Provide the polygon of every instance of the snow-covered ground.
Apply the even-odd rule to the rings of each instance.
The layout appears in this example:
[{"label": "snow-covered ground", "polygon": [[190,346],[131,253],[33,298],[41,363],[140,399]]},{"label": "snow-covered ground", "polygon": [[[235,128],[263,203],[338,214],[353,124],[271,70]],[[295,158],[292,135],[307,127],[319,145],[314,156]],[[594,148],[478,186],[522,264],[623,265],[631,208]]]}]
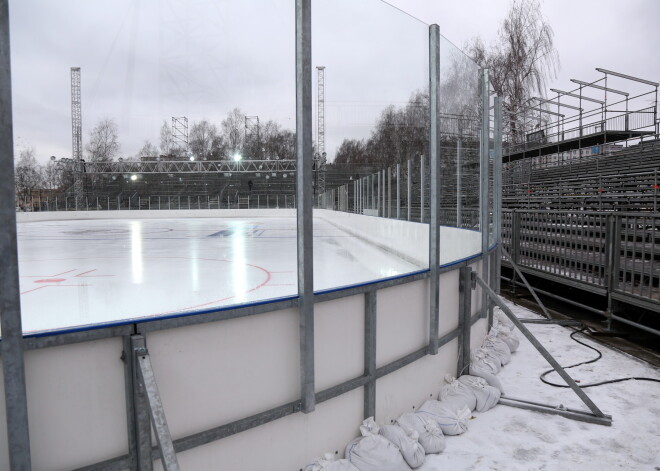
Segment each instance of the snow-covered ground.
[{"label": "snow-covered ground", "polygon": [[[563,470],[660,470],[660,383],[633,380],[589,388],[584,390],[603,412],[614,417],[611,427],[580,422],[561,417],[500,405],[483,414],[473,413],[466,434],[448,438],[445,451],[438,455],[428,455],[420,471],[469,470]],[[521,342],[511,361],[498,375],[507,396],[588,411],[573,391],[544,385],[539,379],[539,375],[551,367],[527,340],[516,330]],[[602,352],[603,358],[597,362],[567,370],[573,378],[583,384],[630,376],[660,378],[660,371],[639,360],[587,339],[586,343],[594,346]],[[593,358],[597,354],[569,339],[571,329],[554,325],[525,325],[563,366]],[[509,304],[518,318],[529,318],[537,316],[524,308]],[[563,383],[555,372],[546,377],[556,383]],[[586,337],[577,335],[582,341]]]}]

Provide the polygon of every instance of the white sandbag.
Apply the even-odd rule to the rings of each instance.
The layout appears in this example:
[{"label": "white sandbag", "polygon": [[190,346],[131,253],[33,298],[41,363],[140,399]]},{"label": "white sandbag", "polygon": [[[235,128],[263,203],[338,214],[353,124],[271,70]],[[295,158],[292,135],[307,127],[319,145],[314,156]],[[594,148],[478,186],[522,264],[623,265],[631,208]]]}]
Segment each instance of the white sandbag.
[{"label": "white sandbag", "polygon": [[503,394],[504,392],[502,384],[490,368],[480,361],[476,361],[471,363],[469,367],[469,375],[476,376],[482,378],[491,386],[496,388]]},{"label": "white sandbag", "polygon": [[349,443],[345,451],[345,458],[360,471],[411,471],[397,447],[391,442],[382,436],[370,434],[370,435],[358,438]]},{"label": "white sandbag", "polygon": [[360,431],[362,436],[374,435],[378,435],[380,427],[378,425],[375,421],[373,417],[368,417],[370,418],[365,419],[360,427]]},{"label": "white sandbag", "polygon": [[471,410],[474,410],[476,406],[476,397],[471,388],[461,383],[451,376],[446,374],[445,379],[446,384],[441,388],[438,398],[439,401],[450,401],[455,404],[459,404],[463,407],[467,407]]},{"label": "white sandbag", "polygon": [[326,453],[323,458],[319,458],[304,468],[304,471],[360,471],[346,459],[339,459],[338,461],[333,453]]},{"label": "white sandbag", "polygon": [[471,356],[471,364],[481,363],[483,367],[493,374],[498,374],[501,369],[501,361],[499,357],[491,350],[482,348],[479,348],[472,351]]},{"label": "white sandbag", "polygon": [[445,438],[436,422],[418,414],[412,412],[408,412],[401,415],[395,422],[398,425],[408,434],[415,430],[418,434],[418,440],[427,454],[433,454],[442,452],[445,448]]},{"label": "white sandbag", "polygon": [[482,344],[482,348],[494,352],[499,359],[502,366],[503,366],[509,363],[511,359],[511,352],[508,346],[504,341],[500,339],[495,336],[487,335]]},{"label": "white sandbag", "polygon": [[515,352],[518,348],[520,342],[515,332],[511,331],[504,327],[500,324],[496,324],[491,328],[490,335],[494,335],[506,343],[511,353]]},{"label": "white sandbag", "polygon": [[433,420],[438,424],[444,435],[459,435],[467,431],[467,422],[471,416],[471,411],[466,407],[458,407],[452,404],[433,400],[427,400],[420,408],[416,414],[424,415]]},{"label": "white sandbag", "polygon": [[486,380],[480,377],[467,375],[464,375],[457,379],[462,384],[471,389],[476,399],[476,406],[475,410],[478,412],[484,412],[495,406],[500,399],[501,393],[499,389],[488,384]]},{"label": "white sandbag", "polygon": [[413,469],[421,466],[424,462],[426,452],[418,440],[419,435],[417,431],[413,430],[408,433],[398,425],[384,425],[380,430],[380,434],[395,445],[398,448],[407,464]]},{"label": "white sandbag", "polygon": [[509,331],[513,331],[515,328],[515,324],[499,309],[501,308],[496,308],[494,311],[494,320],[498,323],[506,327]]}]

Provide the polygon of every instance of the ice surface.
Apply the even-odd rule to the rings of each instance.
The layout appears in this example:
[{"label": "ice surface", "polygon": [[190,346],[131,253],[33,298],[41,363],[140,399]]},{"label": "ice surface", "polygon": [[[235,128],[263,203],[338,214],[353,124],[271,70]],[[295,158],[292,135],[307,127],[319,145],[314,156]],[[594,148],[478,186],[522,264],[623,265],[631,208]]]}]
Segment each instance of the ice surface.
[{"label": "ice surface", "polygon": [[[468,424],[469,429],[464,435],[447,438],[446,450],[440,455],[429,455],[419,471],[476,470],[528,471],[533,470],[557,471],[574,470],[657,470],[660,465],[660,383],[640,381],[627,381],[584,390],[603,412],[613,416],[613,425],[609,427],[574,421],[566,418],[499,405],[483,414],[474,413]],[[512,355],[512,360],[498,375],[504,384],[507,394],[512,397],[588,411],[572,390],[552,387],[541,383],[538,376],[551,367],[522,335],[516,331],[522,340],[519,350]],[[660,378],[660,371],[643,362],[592,341],[585,340],[603,353],[603,358],[595,363],[568,370],[572,377],[583,384],[622,377],[636,376]],[[563,366],[592,358],[596,353],[571,340],[568,335],[573,331],[559,326],[525,324]],[[526,309],[510,304],[518,317],[536,317]],[[558,384],[562,380],[554,373],[547,377]]]},{"label": "ice surface", "polygon": [[[297,294],[296,218],[213,219],[207,218],[87,220],[18,223],[20,285],[23,327],[25,333],[207,309]],[[359,283],[416,271],[423,268],[347,233],[321,220],[314,219],[314,289],[320,290]]]}]

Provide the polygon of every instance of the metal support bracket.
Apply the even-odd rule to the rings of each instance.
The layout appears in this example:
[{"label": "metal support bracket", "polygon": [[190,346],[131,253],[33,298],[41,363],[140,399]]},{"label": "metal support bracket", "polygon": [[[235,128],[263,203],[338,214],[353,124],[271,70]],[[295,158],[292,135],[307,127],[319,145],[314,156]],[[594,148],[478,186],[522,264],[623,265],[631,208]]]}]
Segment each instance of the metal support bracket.
[{"label": "metal support bracket", "polygon": [[559,415],[574,420],[601,425],[612,426],[612,417],[606,414],[602,417],[583,411],[567,408],[560,404],[556,406],[502,396],[498,402],[500,404],[518,408],[525,409],[548,414]]},{"label": "metal support bracket", "polygon": [[[588,412],[581,413],[599,419],[596,423],[601,423],[605,425],[611,425],[611,417],[604,414],[587,395],[565,370],[517,317],[513,313],[503,300],[491,289],[483,279],[476,275],[476,279],[477,283],[484,291],[502,310],[506,315],[552,367],[590,410],[591,414]],[[543,412],[549,412],[551,408],[548,405],[548,409]],[[540,407],[544,405],[535,404]]]},{"label": "metal support bracket", "polygon": [[504,247],[501,247],[502,254],[507,258],[514,269],[528,290],[532,295],[542,311],[544,316],[548,319],[551,319],[551,316],[531,285],[529,283],[526,278],[522,273],[522,272],[514,261],[512,256],[508,253]]},{"label": "metal support bracket", "polygon": [[[137,376],[137,388],[140,393],[145,396],[152,425],[156,436],[161,457],[162,466],[165,471],[178,471],[180,470],[171,435],[168,426],[153,370],[149,354],[144,337],[141,335],[132,336],[133,346],[133,354],[135,361],[135,368]],[[150,444],[151,439],[149,435],[148,439]],[[151,450],[149,445],[149,456]]]}]

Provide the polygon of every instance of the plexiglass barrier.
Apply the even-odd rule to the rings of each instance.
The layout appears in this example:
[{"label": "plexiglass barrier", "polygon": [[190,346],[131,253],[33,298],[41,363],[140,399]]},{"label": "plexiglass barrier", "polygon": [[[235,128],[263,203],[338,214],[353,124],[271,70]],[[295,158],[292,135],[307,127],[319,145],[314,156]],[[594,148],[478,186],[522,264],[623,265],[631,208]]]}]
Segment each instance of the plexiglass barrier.
[{"label": "plexiglass barrier", "polygon": [[[226,307],[297,296],[295,11],[293,1],[150,2],[42,2],[31,0],[11,3],[13,85],[20,284],[24,333],[32,333],[192,314]],[[428,270],[431,198],[429,26],[380,0],[347,1],[313,0],[312,5],[312,80],[313,152],[313,195],[314,290],[325,291]],[[441,264],[449,264],[481,253],[481,167],[483,111],[479,67],[447,39],[440,36],[439,195]],[[492,213],[492,191],[487,210]],[[39,31],[30,26],[39,19]]]}]

